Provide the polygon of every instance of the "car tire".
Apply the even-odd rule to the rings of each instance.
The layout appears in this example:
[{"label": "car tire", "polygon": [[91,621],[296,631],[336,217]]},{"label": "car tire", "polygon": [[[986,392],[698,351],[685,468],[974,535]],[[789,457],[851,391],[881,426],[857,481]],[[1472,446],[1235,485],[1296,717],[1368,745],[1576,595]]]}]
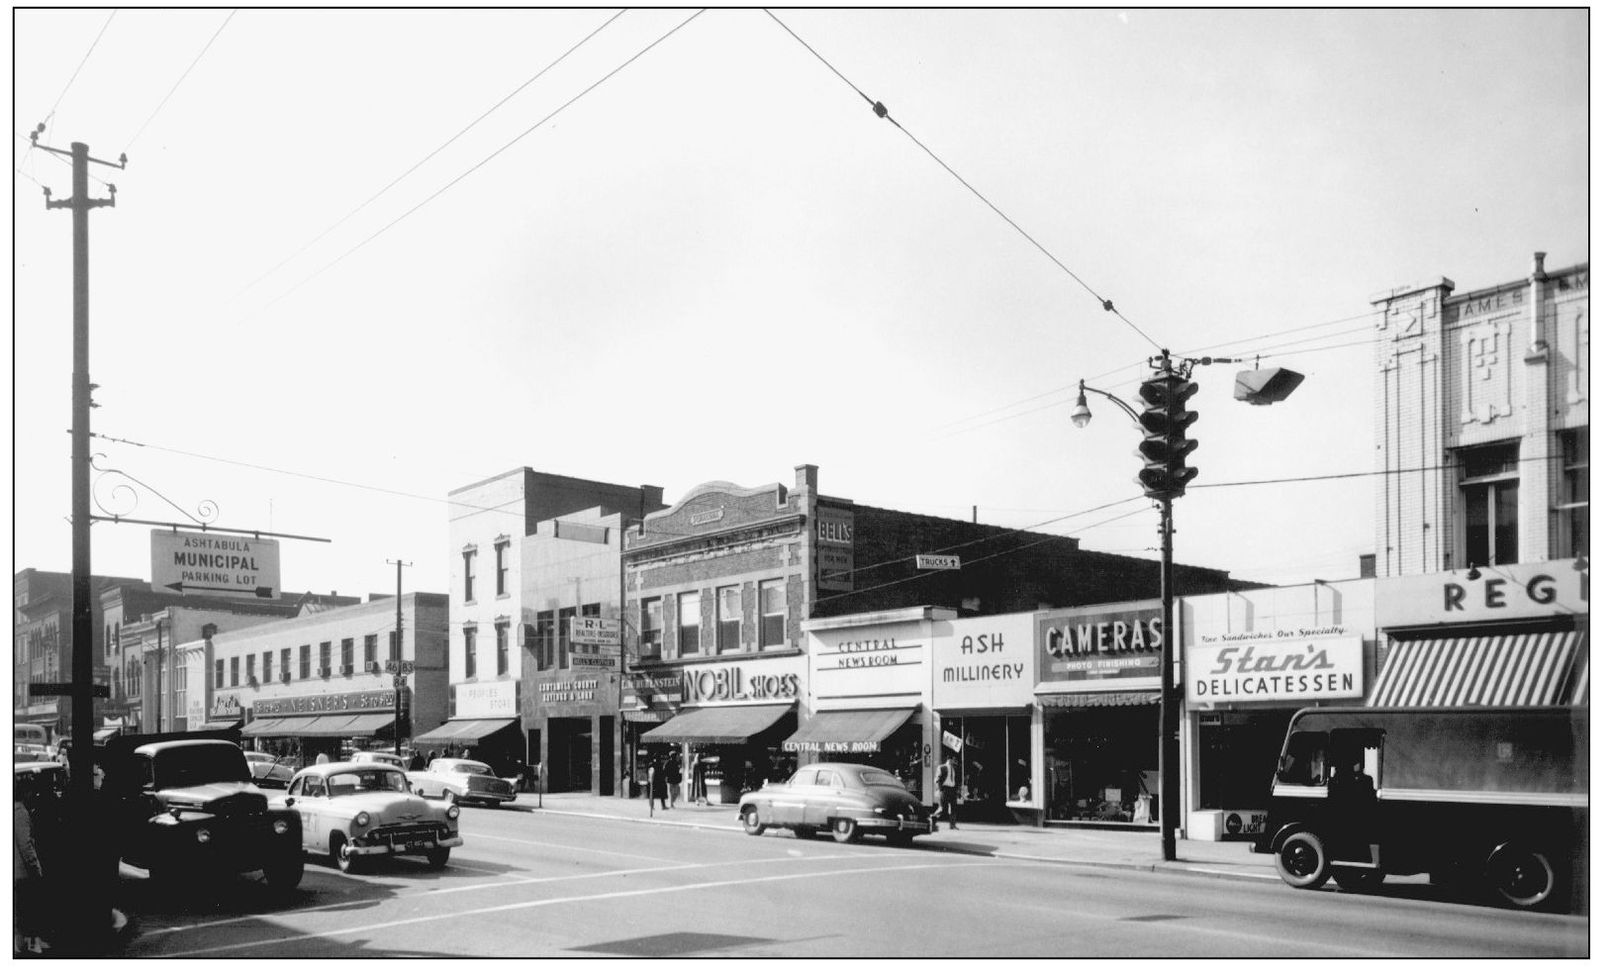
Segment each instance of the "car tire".
[{"label": "car tire", "polygon": [[1518,909],[1543,909],[1551,903],[1562,883],[1557,867],[1549,855],[1536,847],[1521,843],[1508,843],[1500,846],[1491,854],[1485,866],[1484,873],[1488,887],[1505,905]]},{"label": "car tire", "polygon": [[427,851],[426,858],[428,865],[433,869],[442,869],[448,864],[451,848],[445,847],[441,847]]},{"label": "car tire", "polygon": [[855,843],[860,841],[862,834],[861,829],[853,819],[847,818],[838,818],[833,821],[832,828],[834,839],[841,843]]},{"label": "car tire", "polygon": [[1341,890],[1352,893],[1369,892],[1374,891],[1382,887],[1385,877],[1384,871],[1344,867],[1336,867],[1332,873],[1332,878]]},{"label": "car tire", "polygon": [[330,842],[330,857],[333,864],[343,873],[355,873],[361,869],[360,857],[350,853],[346,838],[341,833],[333,833]]},{"label": "car tire", "polygon": [[1274,857],[1276,867],[1281,877],[1288,885],[1301,889],[1320,889],[1326,882],[1330,874],[1330,861],[1322,841],[1313,833],[1306,831],[1295,831],[1283,839]]},{"label": "car tire", "polygon": [[304,875],[304,861],[299,850],[294,860],[277,863],[264,867],[264,875],[268,886],[277,893],[289,893],[299,885]]},{"label": "car tire", "polygon": [[746,834],[753,836],[759,836],[763,834],[766,828],[760,821],[759,812],[755,806],[745,807],[742,816],[743,828]]}]

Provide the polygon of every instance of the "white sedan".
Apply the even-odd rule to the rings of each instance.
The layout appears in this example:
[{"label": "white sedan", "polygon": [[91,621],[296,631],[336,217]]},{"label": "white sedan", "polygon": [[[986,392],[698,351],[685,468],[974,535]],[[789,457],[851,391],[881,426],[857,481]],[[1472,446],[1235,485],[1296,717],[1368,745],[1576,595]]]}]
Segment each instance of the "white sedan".
[{"label": "white sedan", "polygon": [[484,802],[490,805],[515,801],[515,786],[513,781],[497,777],[489,765],[475,760],[451,758],[439,758],[431,761],[424,770],[408,773],[409,784],[418,796],[442,798],[451,804]]},{"label": "white sedan", "polygon": [[435,805],[411,793],[405,771],[378,763],[341,762],[316,765],[301,771],[293,778],[283,802],[301,816],[303,850],[326,856],[343,872],[348,872],[369,856],[396,854],[423,854],[433,868],[447,865],[451,847],[464,845],[458,833],[459,807]]}]

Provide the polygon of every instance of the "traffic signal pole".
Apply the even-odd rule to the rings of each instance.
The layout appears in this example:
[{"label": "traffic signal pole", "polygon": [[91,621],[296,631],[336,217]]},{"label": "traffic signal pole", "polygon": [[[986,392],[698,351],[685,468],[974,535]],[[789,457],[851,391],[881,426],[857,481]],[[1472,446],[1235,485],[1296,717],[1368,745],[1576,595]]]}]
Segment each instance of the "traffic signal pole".
[{"label": "traffic signal pole", "polygon": [[[1161,662],[1161,692],[1159,714],[1161,854],[1164,861],[1174,861],[1176,857],[1176,839],[1179,762],[1177,707],[1175,703],[1174,667],[1173,578],[1173,497],[1166,493],[1160,500],[1161,565],[1160,578],[1162,653]],[[1169,354],[1166,349],[1161,356],[1160,371],[1173,375]],[[1174,411],[1174,400],[1166,404],[1166,413]],[[1177,388],[1172,382],[1168,393],[1173,398]]]}]

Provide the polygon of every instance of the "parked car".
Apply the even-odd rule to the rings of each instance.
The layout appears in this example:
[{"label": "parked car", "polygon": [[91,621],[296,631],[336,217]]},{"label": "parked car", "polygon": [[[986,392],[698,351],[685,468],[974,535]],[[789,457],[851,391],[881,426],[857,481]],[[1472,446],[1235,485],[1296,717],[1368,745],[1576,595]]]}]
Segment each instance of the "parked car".
[{"label": "parked car", "polygon": [[402,756],[387,752],[375,751],[360,751],[354,753],[351,758],[351,762],[364,763],[376,763],[390,765],[402,769],[407,769],[407,759]]},{"label": "parked car", "polygon": [[742,793],[739,802],[739,818],[747,834],[760,835],[770,827],[787,828],[803,839],[828,829],[839,842],[857,842],[865,833],[881,833],[891,844],[906,845],[915,835],[933,832],[932,811],[917,801],[898,778],[883,769],[856,763],[814,763],[802,767],[784,784],[764,783],[760,789]]},{"label": "parked car", "polygon": [[286,789],[294,775],[295,769],[286,760],[264,752],[248,751],[244,753],[250,767],[254,781],[259,786],[266,789]]},{"label": "parked car", "polygon": [[439,758],[431,761],[423,771],[407,773],[410,786],[418,796],[439,797],[450,803],[485,803],[491,805],[515,801],[515,784],[510,780],[499,778],[488,764],[473,760],[453,758]]},{"label": "parked car", "polygon": [[284,802],[301,817],[304,850],[325,856],[343,872],[350,872],[368,856],[422,853],[431,867],[446,866],[452,847],[464,844],[458,833],[459,806],[453,804],[437,805],[411,793],[407,773],[393,766],[373,761],[319,764],[302,770],[294,776]]},{"label": "parked car", "polygon": [[283,892],[298,886],[303,875],[300,819],[295,812],[269,804],[269,796],[253,783],[250,767],[231,732],[121,736],[108,742],[102,758],[107,771],[105,790],[118,808],[114,825],[121,858],[161,880],[262,870],[270,886]]}]

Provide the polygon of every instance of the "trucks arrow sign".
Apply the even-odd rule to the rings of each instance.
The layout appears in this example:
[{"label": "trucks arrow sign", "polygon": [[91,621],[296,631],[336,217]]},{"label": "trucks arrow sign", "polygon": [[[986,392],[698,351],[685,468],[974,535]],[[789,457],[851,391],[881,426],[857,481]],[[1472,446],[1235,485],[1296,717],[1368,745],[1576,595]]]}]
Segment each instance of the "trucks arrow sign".
[{"label": "trucks arrow sign", "polygon": [[918,554],[916,558],[916,568],[920,570],[958,570],[961,564],[960,556],[952,555]]}]

